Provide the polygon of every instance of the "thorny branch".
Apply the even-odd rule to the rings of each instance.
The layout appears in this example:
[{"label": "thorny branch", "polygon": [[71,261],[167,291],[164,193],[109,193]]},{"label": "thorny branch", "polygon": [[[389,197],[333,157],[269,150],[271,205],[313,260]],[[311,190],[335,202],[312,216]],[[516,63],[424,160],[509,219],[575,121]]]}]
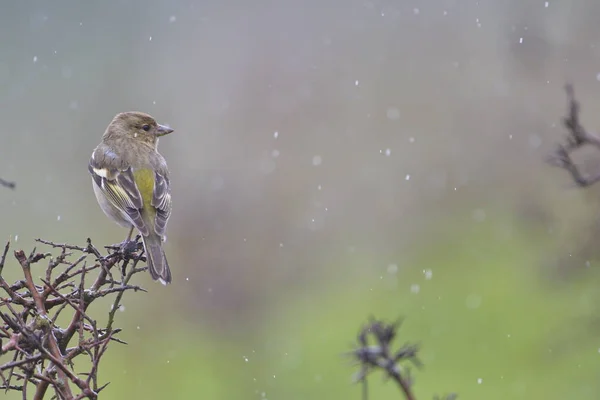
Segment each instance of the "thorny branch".
[{"label": "thorny branch", "polygon": [[[367,376],[371,371],[380,370],[385,373],[386,378],[393,380],[398,386],[406,400],[416,400],[412,387],[412,380],[409,367],[405,364],[409,362],[419,369],[422,365],[417,356],[420,346],[412,344],[406,344],[396,350],[392,349],[392,343],[397,336],[398,330],[401,324],[400,320],[393,323],[389,323],[371,318],[368,324],[361,329],[357,337],[358,346],[350,354],[360,366],[360,370],[355,374],[354,381],[363,383],[363,400],[368,400]],[[446,400],[453,400],[457,398],[455,393],[442,397]]]},{"label": "thorny branch", "polygon": [[[6,244],[0,258],[0,288],[8,297],[0,297],[0,389],[7,391],[21,391],[25,400],[31,392],[33,399],[43,399],[50,386],[58,399],[97,399],[99,393],[109,383],[98,386],[98,370],[101,359],[111,342],[126,343],[116,337],[121,330],[113,327],[115,315],[125,291],[146,291],[140,287],[129,283],[134,274],[143,271],[146,267],[138,267],[138,263],[145,260],[139,237],[125,247],[107,247],[108,252],[104,257],[88,238],[86,246],[59,244],[39,239],[37,241],[54,249],[60,249],[60,253],[52,258],[50,253],[37,253],[35,249],[27,256],[22,250],[13,252],[25,278],[10,285],[2,276],[11,242]],[[106,324],[101,327],[87,312],[89,305],[98,298],[114,296]],[[76,370],[75,359],[80,356],[87,356],[90,362],[86,371]],[[111,268],[116,266],[120,269],[121,280],[115,281],[111,274]],[[64,320],[66,315],[69,322],[64,328],[56,324],[59,317]],[[42,270],[40,262],[49,258],[46,268]],[[33,276],[44,275],[37,284]],[[91,256],[95,260],[89,266],[86,261]],[[92,281],[91,274],[97,275]]]},{"label": "thorny branch", "polygon": [[553,165],[567,170],[576,184],[581,187],[586,187],[600,181],[600,172],[589,176],[584,176],[577,165],[572,161],[571,156],[572,152],[587,145],[590,145],[600,149],[600,136],[597,135],[587,130],[581,125],[579,116],[580,108],[579,102],[575,98],[573,85],[569,84],[565,87],[568,103],[568,115],[563,120],[563,125],[567,128],[568,132],[566,144],[558,145],[556,149],[547,157],[547,162]]}]

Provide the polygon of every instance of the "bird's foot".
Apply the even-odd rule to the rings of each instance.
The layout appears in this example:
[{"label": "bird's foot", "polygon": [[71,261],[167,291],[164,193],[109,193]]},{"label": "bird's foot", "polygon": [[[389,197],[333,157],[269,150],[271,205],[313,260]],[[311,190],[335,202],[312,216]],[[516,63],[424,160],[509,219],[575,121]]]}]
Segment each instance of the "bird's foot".
[{"label": "bird's foot", "polygon": [[108,246],[104,246],[108,249],[114,250],[119,252],[125,256],[129,256],[142,248],[142,244],[139,239],[142,238],[138,235],[132,240],[126,239],[120,243],[115,244]]}]

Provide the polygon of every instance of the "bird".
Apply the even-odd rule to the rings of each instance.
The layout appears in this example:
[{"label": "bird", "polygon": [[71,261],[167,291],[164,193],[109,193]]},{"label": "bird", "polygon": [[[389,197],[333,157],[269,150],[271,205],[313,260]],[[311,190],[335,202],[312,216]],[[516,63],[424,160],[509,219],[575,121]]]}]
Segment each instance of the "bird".
[{"label": "bird", "polygon": [[134,228],[138,230],[142,238],[148,269],[152,279],[166,285],[172,282],[171,271],[162,245],[166,238],[166,230],[172,209],[169,170],[165,159],[157,150],[159,138],[174,132],[172,128],[157,123],[151,115],[136,111],[118,113],[112,120],[104,132],[101,141],[94,150],[89,161],[88,169],[92,179],[92,184],[97,201],[104,214],[121,226],[129,228],[129,235],[124,243],[129,243]]}]

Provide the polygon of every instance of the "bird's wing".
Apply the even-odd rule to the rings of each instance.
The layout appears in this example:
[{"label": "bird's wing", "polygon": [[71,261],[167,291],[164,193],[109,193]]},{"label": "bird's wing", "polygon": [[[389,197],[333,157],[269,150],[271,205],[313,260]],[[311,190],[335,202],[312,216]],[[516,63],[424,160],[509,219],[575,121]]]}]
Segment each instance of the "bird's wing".
[{"label": "bird's wing", "polygon": [[101,190],[104,195],[114,206],[127,215],[133,225],[145,236],[149,235],[149,230],[142,218],[141,213],[143,206],[143,199],[137,187],[131,167],[125,169],[121,169],[109,166],[103,166],[97,163],[92,156],[88,168],[94,182]]},{"label": "bird's wing", "polygon": [[165,236],[167,223],[170,216],[172,208],[169,177],[165,171],[162,175],[158,170],[155,174],[155,180],[151,204],[157,211],[155,218],[155,230],[161,237]]}]

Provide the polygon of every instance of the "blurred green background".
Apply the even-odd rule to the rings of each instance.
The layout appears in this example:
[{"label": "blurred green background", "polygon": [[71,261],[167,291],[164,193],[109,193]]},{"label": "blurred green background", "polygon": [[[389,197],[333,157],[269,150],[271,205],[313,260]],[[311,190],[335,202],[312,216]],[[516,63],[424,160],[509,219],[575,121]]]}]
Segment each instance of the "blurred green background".
[{"label": "blurred green background", "polygon": [[[574,189],[566,173],[543,164],[543,156],[562,138],[561,118],[565,111],[564,83],[571,80],[583,105],[583,121],[589,127],[599,126],[600,86],[600,3],[591,0],[571,1],[301,1],[31,1],[3,1],[0,17],[0,177],[18,182],[16,191],[0,188],[0,235],[29,252],[36,238],[83,244],[88,236],[98,245],[120,242],[127,233],[104,217],[93,196],[86,164],[106,125],[119,111],[142,110],[177,130],[159,144],[172,172],[174,206],[166,249],[173,271],[173,285],[165,288],[140,275],[135,282],[149,287],[149,294],[126,294],[117,321],[129,346],[111,346],[101,369],[100,380],[111,381],[103,399],[360,399],[360,387],[350,384],[354,369],[342,354],[352,348],[359,328],[369,315],[391,319],[405,317],[399,340],[422,343],[423,371],[415,371],[417,398],[430,400],[435,393],[458,392],[461,399],[600,399],[599,188]],[[370,382],[371,400],[402,398],[394,385],[374,375]],[[580,161],[589,169],[600,168],[600,155],[583,151]],[[13,260],[5,270],[8,280],[19,276]]]}]

